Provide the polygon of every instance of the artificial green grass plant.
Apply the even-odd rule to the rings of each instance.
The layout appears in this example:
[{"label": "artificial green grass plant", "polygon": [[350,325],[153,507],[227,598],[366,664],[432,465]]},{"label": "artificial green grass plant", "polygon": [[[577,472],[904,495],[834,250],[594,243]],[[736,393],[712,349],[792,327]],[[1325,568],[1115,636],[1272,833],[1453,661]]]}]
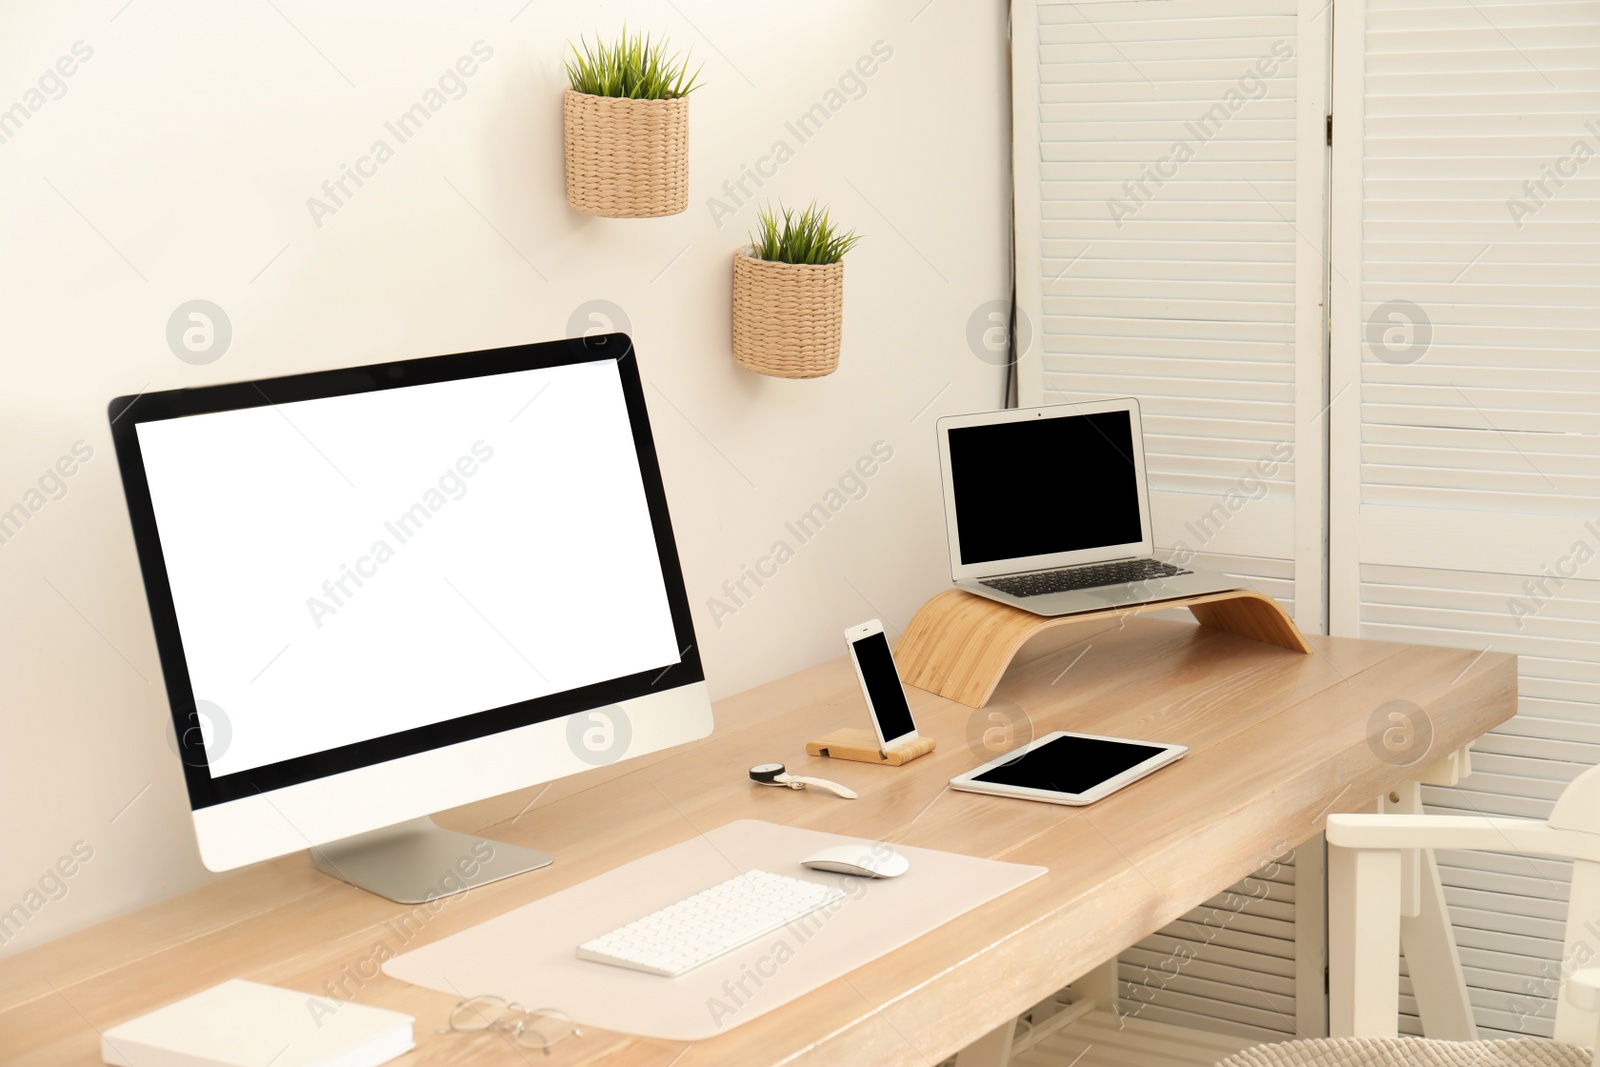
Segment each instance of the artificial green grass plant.
[{"label": "artificial green grass plant", "polygon": [[837,262],[861,239],[853,230],[841,233],[830,219],[827,207],[819,209],[814,202],[797,215],[793,209],[781,208],[781,216],[769,205],[761,210],[756,231],[750,235],[755,254],[763,260],[795,264],[829,264]]},{"label": "artificial green grass plant", "polygon": [[667,55],[665,40],[653,45],[647,35],[630,35],[624,27],[617,41],[609,45],[598,38],[592,47],[584,39],[582,51],[572,44],[573,58],[566,62],[570,86],[574,91],[597,96],[642,99],[674,99],[686,96],[699,86],[700,67],[690,72],[687,58],[680,60],[677,54]]}]

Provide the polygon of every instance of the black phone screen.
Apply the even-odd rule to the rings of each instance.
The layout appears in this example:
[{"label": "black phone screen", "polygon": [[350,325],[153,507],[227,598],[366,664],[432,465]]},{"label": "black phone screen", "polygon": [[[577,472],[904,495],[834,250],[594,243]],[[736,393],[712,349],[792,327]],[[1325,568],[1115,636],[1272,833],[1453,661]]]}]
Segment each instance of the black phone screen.
[{"label": "black phone screen", "polygon": [[881,631],[852,642],[852,648],[859,667],[869,701],[883,738],[887,741],[898,738],[915,730],[909,706],[885,635]]}]

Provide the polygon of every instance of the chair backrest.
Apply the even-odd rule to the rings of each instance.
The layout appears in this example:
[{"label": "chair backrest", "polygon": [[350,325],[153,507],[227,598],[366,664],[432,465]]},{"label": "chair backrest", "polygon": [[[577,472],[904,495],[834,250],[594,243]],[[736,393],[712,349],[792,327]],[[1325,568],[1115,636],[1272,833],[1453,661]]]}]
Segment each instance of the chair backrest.
[{"label": "chair backrest", "polygon": [[[1565,993],[1565,980],[1574,970],[1600,965],[1600,861],[1568,856],[1574,860],[1565,939],[1560,965],[1561,989],[1558,993],[1554,1038],[1574,1044],[1592,1045],[1600,1031],[1600,1018],[1569,1003]],[[1553,809],[1547,824],[1554,829],[1600,836],[1600,766],[1583,773],[1568,786]]]},{"label": "chair backrest", "polygon": [[[1470,850],[1565,858],[1574,861],[1564,944],[1561,955],[1540,977],[1529,979],[1524,999],[1513,996],[1513,1010],[1534,1011],[1539,1000],[1554,995],[1556,1003],[1555,1040],[1575,1045],[1596,1047],[1600,1038],[1600,992],[1585,994],[1582,983],[1573,989],[1589,1001],[1588,1008],[1571,1002],[1567,979],[1577,971],[1600,968],[1600,766],[1584,772],[1566,788],[1547,821],[1502,818],[1409,814],[1335,815],[1328,818],[1330,1007],[1335,1036],[1393,1036],[1397,988],[1392,946],[1404,938],[1398,908],[1404,898],[1416,908],[1418,870],[1434,870],[1431,861],[1418,866],[1416,859],[1435,849]],[[1440,935],[1432,939],[1427,971],[1438,980],[1442,971],[1461,984],[1445,998],[1470,1026],[1470,1007],[1436,880],[1430,886],[1440,906],[1431,913]],[[1437,966],[1440,951],[1456,966]]]}]

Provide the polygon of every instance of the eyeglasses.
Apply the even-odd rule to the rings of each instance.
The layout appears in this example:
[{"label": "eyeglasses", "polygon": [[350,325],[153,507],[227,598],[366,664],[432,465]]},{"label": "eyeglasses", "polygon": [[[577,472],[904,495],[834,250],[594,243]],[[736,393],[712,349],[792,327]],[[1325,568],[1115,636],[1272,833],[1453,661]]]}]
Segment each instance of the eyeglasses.
[{"label": "eyeglasses", "polygon": [[552,1047],[569,1037],[581,1037],[582,1033],[570,1016],[560,1010],[551,1008],[526,1009],[521,1005],[496,996],[477,996],[461,1000],[450,1014],[446,1028],[438,1030],[438,1034],[495,1032],[503,1035],[520,1047],[540,1050],[549,1055]]}]

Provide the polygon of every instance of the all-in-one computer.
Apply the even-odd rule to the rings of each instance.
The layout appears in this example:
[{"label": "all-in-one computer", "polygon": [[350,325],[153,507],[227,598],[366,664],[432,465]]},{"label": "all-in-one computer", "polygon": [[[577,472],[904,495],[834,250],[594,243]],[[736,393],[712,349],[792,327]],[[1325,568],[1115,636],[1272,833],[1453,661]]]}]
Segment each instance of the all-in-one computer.
[{"label": "all-in-one computer", "polygon": [[446,831],[429,820],[430,813],[707,736],[712,717],[632,344],[615,334],[116,399],[110,417],[202,860],[218,871],[310,847],[318,868],[394,899],[412,903],[549,863],[544,853]]}]

